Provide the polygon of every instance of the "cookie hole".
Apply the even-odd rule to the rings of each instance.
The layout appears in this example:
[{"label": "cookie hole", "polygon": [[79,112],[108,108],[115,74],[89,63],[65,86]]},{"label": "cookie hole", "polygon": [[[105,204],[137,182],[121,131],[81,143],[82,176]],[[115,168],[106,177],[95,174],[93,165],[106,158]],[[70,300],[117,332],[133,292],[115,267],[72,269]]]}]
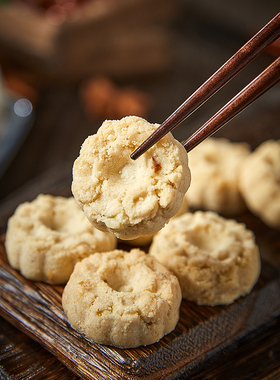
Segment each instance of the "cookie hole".
[{"label": "cookie hole", "polygon": [[214,153],[208,153],[204,155],[204,157],[205,161],[206,161],[211,164],[216,164],[220,161],[219,158],[218,156],[217,158],[217,152],[216,154]]},{"label": "cookie hole", "polygon": [[110,279],[107,278],[103,280],[107,285],[115,291],[120,292],[131,292],[133,291],[133,287],[129,284],[123,276],[114,274]]},{"label": "cookie hole", "polygon": [[61,217],[61,215],[56,215],[56,213],[53,214],[46,218],[42,218],[41,221],[47,228],[53,231],[60,232],[67,232],[71,231],[71,220]]},{"label": "cookie hole", "polygon": [[196,231],[192,234],[188,235],[188,240],[193,246],[197,247],[199,251],[202,251],[221,261],[229,259],[231,253],[224,247],[229,247],[232,243],[232,237],[227,235],[222,237],[222,231],[211,231],[206,230]]},{"label": "cookie hole", "polygon": [[229,259],[229,252],[225,251],[221,250],[223,251],[218,252],[217,258],[222,261],[222,260],[226,260]]},{"label": "cookie hole", "polygon": [[214,250],[216,246],[216,241],[210,241],[212,240],[205,231],[195,231],[195,233],[193,234],[188,235],[188,240],[191,244],[195,246],[200,250],[208,252],[210,252]]},{"label": "cookie hole", "polygon": [[41,222],[44,226],[53,231],[58,231],[59,233],[59,228],[56,223],[55,223],[53,219],[44,219],[42,220],[41,221]]}]

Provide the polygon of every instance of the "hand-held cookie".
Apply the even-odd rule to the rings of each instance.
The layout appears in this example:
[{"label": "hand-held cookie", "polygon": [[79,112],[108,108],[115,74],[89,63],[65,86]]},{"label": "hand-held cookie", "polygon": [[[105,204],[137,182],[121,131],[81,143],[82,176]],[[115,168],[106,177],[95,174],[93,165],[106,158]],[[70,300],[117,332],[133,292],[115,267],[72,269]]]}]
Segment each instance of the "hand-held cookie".
[{"label": "hand-held cookie", "polygon": [[[138,238],[130,240],[126,240],[122,241],[121,239],[118,241],[123,242],[131,246],[138,247],[142,247],[150,245],[153,239],[154,235],[153,233],[153,235],[149,235],[139,236]],[[182,205],[180,209],[177,213],[173,218],[175,218],[187,212],[188,210],[188,204],[186,195],[185,194]]]},{"label": "hand-held cookie", "polygon": [[95,253],[77,264],[63,292],[62,301],[63,308],[73,328],[82,333],[91,340],[98,343],[124,348],[128,348],[155,343],[174,329],[178,321],[181,301],[181,292],[178,279],[153,257],[138,249],[134,249],[129,252],[119,250],[103,253]]},{"label": "hand-held cookie", "polygon": [[170,221],[168,225],[158,232],[154,238],[149,253],[155,257],[173,273],[178,277],[181,286],[183,298],[201,305],[210,305],[229,304],[239,297],[249,293],[258,279],[261,265],[259,251],[252,232],[246,228],[244,224],[239,223],[234,220],[226,219],[211,211],[206,212],[198,211],[193,214],[189,213],[183,215]]},{"label": "hand-held cookie", "polygon": [[116,239],[113,235],[99,231],[90,223],[76,202],[73,197],[67,198],[41,194],[36,199],[31,202],[26,202],[19,205],[14,214],[9,218],[5,246],[9,262],[12,267],[19,270],[23,276],[31,280],[42,281],[52,284],[64,284],[68,279],[76,263],[87,256],[97,251],[113,250],[116,246]]},{"label": "hand-held cookie", "polygon": [[152,235],[163,227],[167,221],[178,212],[182,204],[184,196],[190,184],[190,174],[187,153],[183,146],[169,133],[143,155],[136,160],[130,158],[131,154],[159,125],[149,123],[140,117],[130,116],[119,120],[108,120],[103,123],[96,134],[88,137],[83,144],[80,153],[73,166],[73,174],[72,191],[75,198],[93,225],[101,230],[113,232],[118,238],[126,240],[136,238],[142,235]]},{"label": "hand-held cookie", "polygon": [[245,200],[247,206],[252,212],[256,214],[269,226],[273,228],[280,229],[280,140],[267,140],[261,144],[258,148],[247,157],[241,167],[239,178],[239,186],[241,193]]}]

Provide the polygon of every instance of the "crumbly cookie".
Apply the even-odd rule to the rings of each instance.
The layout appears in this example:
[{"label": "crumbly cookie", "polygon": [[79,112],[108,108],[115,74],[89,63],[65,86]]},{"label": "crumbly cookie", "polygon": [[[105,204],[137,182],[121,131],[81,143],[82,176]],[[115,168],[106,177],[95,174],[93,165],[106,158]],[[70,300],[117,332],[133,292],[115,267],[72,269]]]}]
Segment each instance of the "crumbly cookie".
[{"label": "crumbly cookie", "polygon": [[260,269],[260,257],[258,248],[255,242],[253,233],[242,224],[235,221],[226,219],[211,211],[198,211],[193,214],[187,213],[170,221],[168,225],[155,235],[149,252],[178,277],[184,298],[202,305],[215,305],[232,303],[236,299],[249,293],[259,277]]},{"label": "crumbly cookie", "polygon": [[197,209],[210,210],[218,212],[225,215],[236,215],[244,211],[246,207],[243,199],[239,191],[237,181],[240,166],[245,158],[251,153],[248,145],[244,143],[235,143],[223,138],[208,138],[191,151],[189,153],[189,166],[191,170],[192,180],[191,185],[187,193],[187,197],[190,205]]},{"label": "crumbly cookie", "polygon": [[[120,238],[120,242],[124,242],[129,245],[131,246],[138,247],[143,247],[148,245],[152,242],[154,235],[153,233],[153,235],[149,235],[141,236],[135,239],[122,241]],[[186,194],[183,200],[183,203],[180,209],[177,214],[173,217],[170,219],[172,219],[179,216],[188,211],[188,204]]]},{"label": "crumbly cookie", "polygon": [[76,263],[87,256],[97,251],[108,251],[116,248],[116,238],[111,234],[102,232],[94,228],[88,220],[73,198],[55,197],[50,195],[40,194],[36,199],[31,202],[26,202],[19,205],[14,214],[9,218],[5,246],[9,262],[12,267],[19,270],[27,278],[32,280],[43,281],[52,284],[64,284],[68,279]]},{"label": "crumbly cookie", "polygon": [[264,142],[249,155],[243,163],[241,169],[239,177],[239,186],[241,193],[244,198],[248,208],[254,213],[258,215],[267,225],[273,228],[280,229],[280,140],[268,140]]},{"label": "crumbly cookie", "polygon": [[155,343],[175,328],[179,318],[179,311],[181,300],[181,291],[178,279],[154,258],[137,249],[133,249],[129,252],[119,250],[103,253],[95,253],[77,264],[63,292],[62,305],[72,327],[94,342],[124,348],[128,348]]},{"label": "crumbly cookie", "polygon": [[83,144],[79,156],[74,163],[72,189],[73,194],[90,221],[100,230],[113,232],[118,238],[125,240],[133,239],[143,235],[149,235],[153,234],[162,228],[168,220],[178,212],[182,204],[184,196],[190,184],[190,174],[186,149],[169,133],[135,161],[130,158],[131,153],[157,128],[158,124],[151,124],[139,117],[130,116],[119,120],[108,120],[103,123],[96,134],[88,137]]}]

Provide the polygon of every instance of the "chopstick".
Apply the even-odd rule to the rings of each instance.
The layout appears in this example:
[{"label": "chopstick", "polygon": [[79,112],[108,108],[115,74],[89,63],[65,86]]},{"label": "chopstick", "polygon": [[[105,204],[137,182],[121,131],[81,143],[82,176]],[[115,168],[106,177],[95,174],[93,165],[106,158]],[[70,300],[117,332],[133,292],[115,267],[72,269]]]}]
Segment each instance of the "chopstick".
[{"label": "chopstick", "polygon": [[188,138],[182,144],[188,152],[205,139],[210,136],[241,112],[263,94],[277,83],[280,79],[280,56],[264,71],[233,98],[219,111]]},{"label": "chopstick", "polygon": [[[279,13],[270,21],[244,45],[223,65],[207,80],[183,103],[133,152],[130,157],[135,160],[145,152],[165,135],[176,127],[184,120],[227,83],[246,66],[256,58],[260,53],[280,36],[280,13]],[[242,90],[207,122],[182,143],[188,152],[223,126],[274,85],[280,80],[280,58],[277,58],[272,64]]]}]

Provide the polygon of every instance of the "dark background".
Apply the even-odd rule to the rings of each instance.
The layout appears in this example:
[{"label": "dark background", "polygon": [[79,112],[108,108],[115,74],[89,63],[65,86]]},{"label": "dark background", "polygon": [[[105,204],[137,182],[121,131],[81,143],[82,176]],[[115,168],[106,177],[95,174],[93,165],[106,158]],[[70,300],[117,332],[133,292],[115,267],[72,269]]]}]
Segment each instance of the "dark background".
[{"label": "dark background", "polygon": [[[257,31],[275,15],[279,9],[279,1],[237,1],[227,2],[219,0],[209,2],[205,0],[193,1],[180,2],[182,8],[166,28],[170,42],[168,48],[170,63],[166,70],[153,71],[141,74],[118,77],[117,75],[110,78],[119,86],[131,86],[150,95],[153,103],[147,118],[150,122],[160,123],[211,75]],[[68,176],[71,182],[71,169],[74,160],[78,155],[81,144],[88,135],[96,132],[103,120],[92,120],[86,115],[79,92],[82,80],[64,83],[49,80],[41,83],[36,90],[38,98],[34,107],[34,119],[30,130],[14,159],[0,179],[0,201],[3,203],[31,181],[42,181],[49,173],[54,172],[62,177]],[[225,136],[234,141],[247,141],[254,149],[263,139],[280,138],[279,123],[280,110],[279,103],[280,85],[277,85],[216,134],[218,136]],[[267,51],[260,56],[186,121],[179,126],[173,133],[180,140],[185,139],[271,62],[276,57]],[[21,66],[14,56],[11,60],[9,56],[2,57],[3,66],[11,68]],[[42,192],[49,190],[42,188]]]}]

